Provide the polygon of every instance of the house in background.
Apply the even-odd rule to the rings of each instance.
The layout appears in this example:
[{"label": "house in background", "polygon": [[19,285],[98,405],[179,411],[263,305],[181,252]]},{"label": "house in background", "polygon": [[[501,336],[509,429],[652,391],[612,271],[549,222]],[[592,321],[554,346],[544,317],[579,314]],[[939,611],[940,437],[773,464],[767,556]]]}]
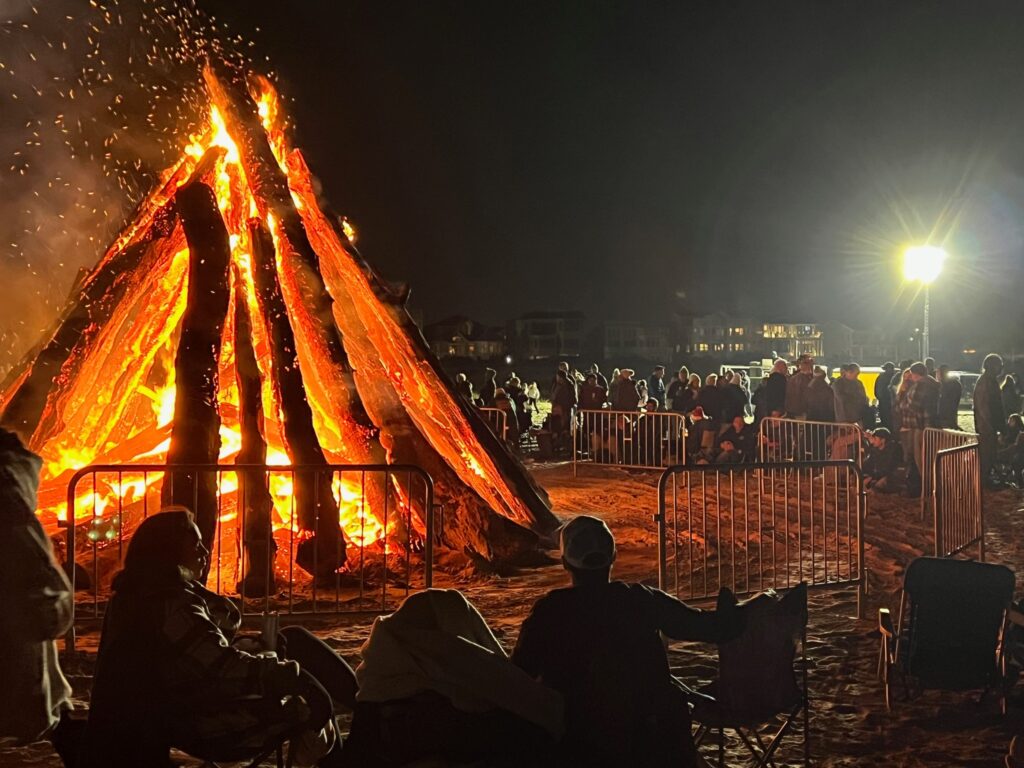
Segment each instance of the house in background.
[{"label": "house in background", "polygon": [[433,353],[440,359],[455,358],[490,360],[502,357],[507,353],[507,344],[505,334],[501,328],[484,325],[464,316],[454,316],[426,325],[423,329],[423,333]]},{"label": "house in background", "polygon": [[533,312],[524,314],[511,322],[513,355],[518,359],[536,360],[556,357],[565,358],[576,358],[582,354],[584,341],[584,313],[577,311],[566,312]]},{"label": "house in background", "polygon": [[671,365],[675,356],[670,325],[660,325],[628,320],[602,322],[591,335],[593,342],[590,346],[596,359],[604,360],[608,365],[629,365],[643,362],[647,363]]}]

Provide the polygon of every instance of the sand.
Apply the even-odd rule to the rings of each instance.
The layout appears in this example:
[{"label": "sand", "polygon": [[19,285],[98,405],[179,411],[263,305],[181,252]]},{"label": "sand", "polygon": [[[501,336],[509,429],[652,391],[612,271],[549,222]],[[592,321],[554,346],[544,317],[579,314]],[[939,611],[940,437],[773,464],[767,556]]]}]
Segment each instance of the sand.
[{"label": "sand", "polygon": [[[870,588],[863,620],[854,620],[855,596],[851,590],[812,593],[808,639],[810,662],[812,761],[821,766],[999,766],[1011,737],[1024,727],[1024,708],[1013,707],[1003,718],[993,700],[978,705],[976,695],[927,692],[909,702],[898,700],[894,712],[885,711],[881,685],[874,679],[879,641],[875,627],[878,606],[897,607],[904,569],[913,558],[925,552],[932,530],[920,520],[918,503],[891,496],[872,496],[864,533]],[[652,517],[656,510],[656,473],[589,468],[573,479],[571,465],[534,465],[534,475],[549,492],[554,508],[562,517],[587,512],[604,516],[617,536],[620,554],[615,573],[619,578],[656,582],[656,532]],[[548,589],[565,584],[564,574],[553,559],[550,565],[501,576],[439,574],[438,586],[460,587],[481,610],[500,638],[511,648],[520,623],[536,598]],[[1024,519],[1020,494],[1013,490],[986,494],[988,560],[1024,572]],[[313,628],[354,665],[370,624],[369,618],[320,619]],[[675,644],[670,649],[672,663],[691,684],[706,681],[714,674],[715,649],[697,644]],[[0,765],[9,768],[62,765],[46,744],[18,749],[0,749]],[[82,653],[67,665],[79,701],[86,700],[97,637],[87,632],[81,640]],[[788,736],[777,754],[776,766],[802,765],[802,743],[799,733]],[[728,765],[745,765],[750,758],[739,742],[728,742]]]}]

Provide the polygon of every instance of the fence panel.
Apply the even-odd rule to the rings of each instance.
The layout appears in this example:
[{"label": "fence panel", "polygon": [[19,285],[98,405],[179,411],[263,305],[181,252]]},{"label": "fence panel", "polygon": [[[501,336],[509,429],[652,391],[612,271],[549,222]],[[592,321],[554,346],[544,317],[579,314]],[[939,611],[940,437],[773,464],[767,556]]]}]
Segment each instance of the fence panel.
[{"label": "fence panel", "polygon": [[[168,483],[187,481],[196,499],[202,477],[216,482],[217,516],[206,586],[213,591],[237,597],[243,615],[272,611],[293,614],[388,611],[397,598],[416,588],[431,587],[435,520],[433,480],[422,468],[410,465],[331,465],[315,467],[296,465],[124,465],[93,465],[77,471],[67,486],[66,555],[74,587],[77,571],[89,575],[87,588],[76,592],[75,618],[97,618],[105,611],[112,577],[120,568],[131,533],[148,515],[159,511],[165,475]],[[314,578],[295,565],[299,546],[310,534],[300,526],[293,492],[297,479],[306,480],[313,474],[313,489],[328,481],[339,510],[339,524],[343,532],[336,554],[345,565],[327,577]],[[314,501],[312,508],[318,517],[322,505]],[[319,517],[310,525],[303,527],[318,530]],[[317,571],[315,547],[312,571]]]},{"label": "fence panel", "polygon": [[616,411],[615,410],[580,410],[573,422],[573,467],[575,476],[579,464],[646,469],[662,469],[666,466],[685,463],[685,420],[682,414],[671,412]]},{"label": "fence panel", "polygon": [[685,600],[713,600],[721,587],[729,587],[736,595],[749,595],[768,588],[783,590],[805,581],[811,588],[857,588],[857,616],[861,615],[865,583],[863,529],[865,495],[861,471],[852,460],[841,461],[764,463],[723,467],[710,466],[672,467],[665,471],[659,483],[659,586]]},{"label": "fence panel", "polygon": [[938,451],[977,443],[978,437],[976,433],[965,432],[956,430],[933,428],[929,427],[923,430],[922,436],[921,459],[921,516],[922,520],[935,515],[935,502],[934,491],[935,475],[933,469]]},{"label": "fence panel", "polygon": [[767,417],[761,420],[759,431],[759,460],[764,463],[836,460],[852,460],[860,468],[863,463],[863,430],[856,424],[797,420],[778,417]]},{"label": "fence panel", "polygon": [[936,453],[933,469],[935,548],[935,557],[952,557],[962,553],[971,546],[978,545],[978,560],[984,561],[984,519],[982,503],[980,460],[980,446],[976,443],[940,450]]},{"label": "fence panel", "polygon": [[497,437],[504,442],[507,438],[507,415],[505,411],[498,408],[482,407],[478,410]]}]

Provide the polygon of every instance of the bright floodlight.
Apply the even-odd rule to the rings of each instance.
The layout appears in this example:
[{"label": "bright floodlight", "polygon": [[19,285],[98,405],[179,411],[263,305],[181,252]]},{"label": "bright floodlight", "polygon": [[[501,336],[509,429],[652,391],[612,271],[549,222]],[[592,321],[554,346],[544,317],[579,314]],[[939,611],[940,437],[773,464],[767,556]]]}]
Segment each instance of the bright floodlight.
[{"label": "bright floodlight", "polygon": [[928,245],[908,247],[904,254],[904,275],[907,280],[918,281],[926,285],[932,283],[940,274],[944,263],[948,256],[947,252],[940,247]]}]

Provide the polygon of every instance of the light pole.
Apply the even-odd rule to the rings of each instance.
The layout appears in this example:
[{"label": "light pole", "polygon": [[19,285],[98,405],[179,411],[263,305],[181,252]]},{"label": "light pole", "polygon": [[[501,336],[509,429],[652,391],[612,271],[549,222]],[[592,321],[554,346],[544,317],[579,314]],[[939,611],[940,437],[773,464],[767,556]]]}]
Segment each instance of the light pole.
[{"label": "light pole", "polygon": [[947,252],[940,247],[929,245],[910,246],[904,251],[903,260],[903,270],[905,279],[922,283],[924,290],[924,310],[922,344],[922,358],[927,358],[930,352],[929,347],[930,305],[930,285],[939,275],[948,256]]}]

